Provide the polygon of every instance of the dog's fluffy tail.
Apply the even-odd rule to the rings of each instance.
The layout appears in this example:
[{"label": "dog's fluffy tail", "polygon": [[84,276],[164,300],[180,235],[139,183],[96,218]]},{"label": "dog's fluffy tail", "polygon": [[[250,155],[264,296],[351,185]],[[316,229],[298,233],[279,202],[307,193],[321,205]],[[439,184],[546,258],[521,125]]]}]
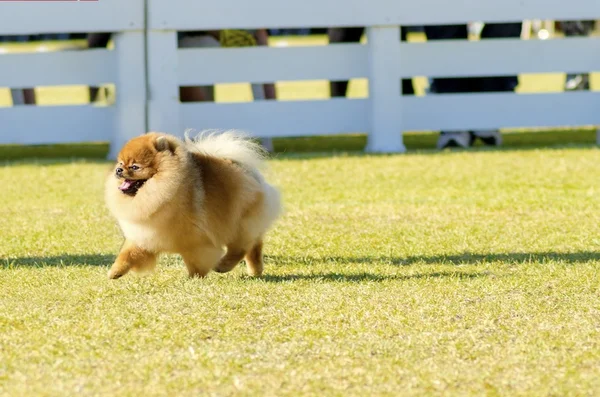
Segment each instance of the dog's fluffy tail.
[{"label": "dog's fluffy tail", "polygon": [[212,156],[231,160],[240,164],[253,173],[256,178],[260,181],[264,189],[265,195],[265,210],[262,227],[265,230],[278,218],[282,210],[282,206],[281,193],[273,186],[266,181],[261,172],[265,168],[268,152],[258,143],[250,139],[249,135],[242,131],[234,130],[229,130],[222,132],[211,130],[201,132],[193,138],[190,138],[189,131],[185,131],[185,143],[189,150]]},{"label": "dog's fluffy tail", "polygon": [[185,131],[185,141],[187,146],[190,150],[200,152],[210,156],[228,159],[239,163],[253,171],[258,171],[264,168],[267,155],[266,150],[258,143],[250,139],[249,135],[243,131],[233,130],[221,131],[208,130],[201,132],[194,137],[190,138],[190,131]]}]

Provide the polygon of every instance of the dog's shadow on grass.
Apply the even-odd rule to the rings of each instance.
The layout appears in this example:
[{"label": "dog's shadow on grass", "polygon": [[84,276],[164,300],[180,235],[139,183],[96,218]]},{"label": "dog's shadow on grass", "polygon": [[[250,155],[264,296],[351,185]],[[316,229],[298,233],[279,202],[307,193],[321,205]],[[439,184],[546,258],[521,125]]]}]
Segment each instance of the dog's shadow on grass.
[{"label": "dog's shadow on grass", "polygon": [[[306,256],[288,256],[266,255],[265,260],[269,266],[292,265],[309,266],[315,264],[387,264],[401,266],[407,266],[421,264],[461,265],[475,265],[485,263],[520,264],[531,263],[544,263],[550,261],[572,264],[584,263],[592,261],[600,261],[600,252],[592,251],[581,251],[568,253],[550,252],[491,253],[471,253],[467,252],[453,255],[414,256],[404,257],[378,256],[324,256],[320,257]],[[0,265],[9,266],[24,266],[28,267],[81,265],[98,266],[110,266],[115,258],[115,254],[64,254],[55,256],[46,256],[16,257],[0,258]]]},{"label": "dog's shadow on grass", "polygon": [[62,255],[45,257],[41,256],[6,258],[0,258],[0,268],[13,267],[50,267],[73,266],[108,266],[112,264],[115,258],[115,255],[100,254],[66,254]]},{"label": "dog's shadow on grass", "polygon": [[267,256],[267,261],[275,265],[292,265],[296,264],[306,266],[314,264],[385,264],[403,266],[407,266],[423,264],[454,265],[476,265],[486,263],[516,264],[557,262],[571,264],[585,263],[592,261],[600,261],[600,252],[592,251],[581,251],[564,253],[556,252],[530,252],[496,253],[472,253],[468,252],[451,255],[421,255],[404,257],[382,256],[325,256],[319,257],[305,256],[297,257],[275,256]]},{"label": "dog's shadow on grass", "polygon": [[[282,274],[276,275],[266,274],[259,279],[265,282],[277,283],[305,281],[318,282],[379,282],[395,280],[404,280],[424,278],[453,278],[468,279],[489,276],[490,272],[447,271],[411,274],[381,274],[373,272],[351,273],[333,271],[325,273],[297,274]],[[88,255],[72,255],[67,254],[57,256],[41,257],[0,258],[0,268],[11,268],[24,267],[29,268],[77,266],[110,266],[114,260],[115,256],[102,254]],[[285,262],[303,262],[292,258],[286,258]],[[278,262],[277,258],[267,256],[266,260]],[[347,263],[355,261],[347,258]]]},{"label": "dog's shadow on grass", "polygon": [[455,271],[443,271],[439,272],[426,272],[411,274],[388,274],[366,273],[358,273],[352,274],[336,272],[307,274],[292,274],[272,275],[268,274],[261,277],[261,280],[271,283],[281,283],[301,281],[320,282],[324,282],[331,283],[335,282],[352,283],[375,282],[394,281],[402,281],[418,279],[439,279],[444,278],[467,279],[474,279],[476,278],[494,276],[493,272],[485,271],[481,272]]},{"label": "dog's shadow on grass", "polygon": [[[268,264],[293,266],[299,265],[305,268],[318,264],[344,265],[359,264],[378,264],[398,266],[427,265],[448,265],[452,266],[469,265],[478,265],[486,263],[495,263],[509,265],[521,265],[529,263],[546,263],[550,261],[574,265],[594,261],[600,261],[600,252],[584,251],[586,252],[560,253],[556,252],[488,253],[490,254],[465,253],[454,255],[413,256],[403,258],[399,257],[378,256],[352,257],[326,256],[317,258],[308,256],[298,257],[267,256]],[[283,283],[303,280],[333,282],[378,282],[394,280],[429,279],[452,278],[465,280],[486,277],[496,277],[495,273],[487,270],[481,271],[475,269],[461,270],[460,269],[432,272],[422,272],[411,274],[387,274],[366,272],[353,274],[349,273],[336,272],[305,274],[266,275],[261,278],[267,282]]]},{"label": "dog's shadow on grass", "polygon": [[[530,263],[539,263],[556,262],[571,265],[593,261],[600,261],[600,252],[581,251],[568,253],[551,252],[491,253],[465,253],[453,255],[412,256],[407,257],[371,256],[354,257],[350,256],[297,257],[293,256],[266,256],[266,268],[282,266],[299,267],[305,270],[312,265],[319,265],[319,271],[314,273],[270,274],[268,272],[259,279],[265,282],[279,283],[305,281],[316,282],[380,282],[397,280],[455,278],[464,280],[497,276],[490,270],[465,269],[447,270],[430,272],[426,271],[410,274],[394,274],[371,271],[363,272],[342,271],[335,265],[343,265],[346,270],[350,264],[360,264],[387,265],[407,267],[414,265],[477,265],[488,263],[519,265]],[[7,258],[0,258],[0,269],[7,269],[21,267],[106,266],[111,266],[116,255],[100,254],[65,254],[45,257],[39,256]],[[331,265],[331,270],[324,270],[323,265]]]}]

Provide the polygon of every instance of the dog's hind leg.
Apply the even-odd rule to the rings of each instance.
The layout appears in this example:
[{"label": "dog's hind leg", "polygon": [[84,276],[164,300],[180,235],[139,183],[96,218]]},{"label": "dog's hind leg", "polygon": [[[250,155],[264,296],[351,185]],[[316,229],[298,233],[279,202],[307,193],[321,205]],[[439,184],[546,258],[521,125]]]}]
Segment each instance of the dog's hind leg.
[{"label": "dog's hind leg", "polygon": [[227,245],[227,253],[219,262],[215,268],[215,271],[222,273],[227,273],[234,269],[244,258],[254,245],[255,238],[247,233],[245,229],[241,229],[239,234],[233,242]]},{"label": "dog's hind leg", "polygon": [[220,273],[225,273],[229,272],[235,268],[240,262],[246,254],[246,250],[244,249],[233,246],[229,246],[226,255],[221,259],[217,265],[214,270]]},{"label": "dog's hind leg", "polygon": [[263,255],[262,251],[263,247],[263,240],[258,240],[252,248],[245,257],[248,275],[255,277],[258,277],[262,275],[264,266],[263,261]]}]

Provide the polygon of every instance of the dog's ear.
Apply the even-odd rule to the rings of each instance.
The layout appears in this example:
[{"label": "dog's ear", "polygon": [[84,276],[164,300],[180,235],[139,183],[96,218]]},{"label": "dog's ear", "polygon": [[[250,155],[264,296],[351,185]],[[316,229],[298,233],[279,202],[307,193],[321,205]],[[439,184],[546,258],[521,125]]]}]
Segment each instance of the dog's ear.
[{"label": "dog's ear", "polygon": [[167,151],[174,152],[177,148],[179,146],[177,141],[173,138],[168,136],[163,135],[158,137],[155,142],[155,146],[156,148],[159,152],[163,151]]}]

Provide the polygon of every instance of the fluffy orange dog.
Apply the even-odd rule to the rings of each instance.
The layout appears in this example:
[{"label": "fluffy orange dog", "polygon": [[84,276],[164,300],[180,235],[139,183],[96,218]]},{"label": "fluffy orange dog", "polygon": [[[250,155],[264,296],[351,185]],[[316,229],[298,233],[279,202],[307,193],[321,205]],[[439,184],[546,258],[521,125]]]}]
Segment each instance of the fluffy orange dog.
[{"label": "fluffy orange dog", "polygon": [[181,140],[171,135],[153,132],[135,138],[126,143],[119,154],[116,166],[106,182],[106,200],[108,208],[118,221],[125,238],[124,244],[108,274],[111,279],[119,278],[131,270],[149,271],[154,269],[158,256],[162,253],[176,253],[182,256],[190,277],[205,277],[210,271],[229,272],[244,258],[249,276],[260,276],[263,271],[263,237],[280,213],[280,193],[266,182],[260,171],[264,158],[262,148],[238,132],[228,131],[223,133],[205,133],[194,139]]}]

